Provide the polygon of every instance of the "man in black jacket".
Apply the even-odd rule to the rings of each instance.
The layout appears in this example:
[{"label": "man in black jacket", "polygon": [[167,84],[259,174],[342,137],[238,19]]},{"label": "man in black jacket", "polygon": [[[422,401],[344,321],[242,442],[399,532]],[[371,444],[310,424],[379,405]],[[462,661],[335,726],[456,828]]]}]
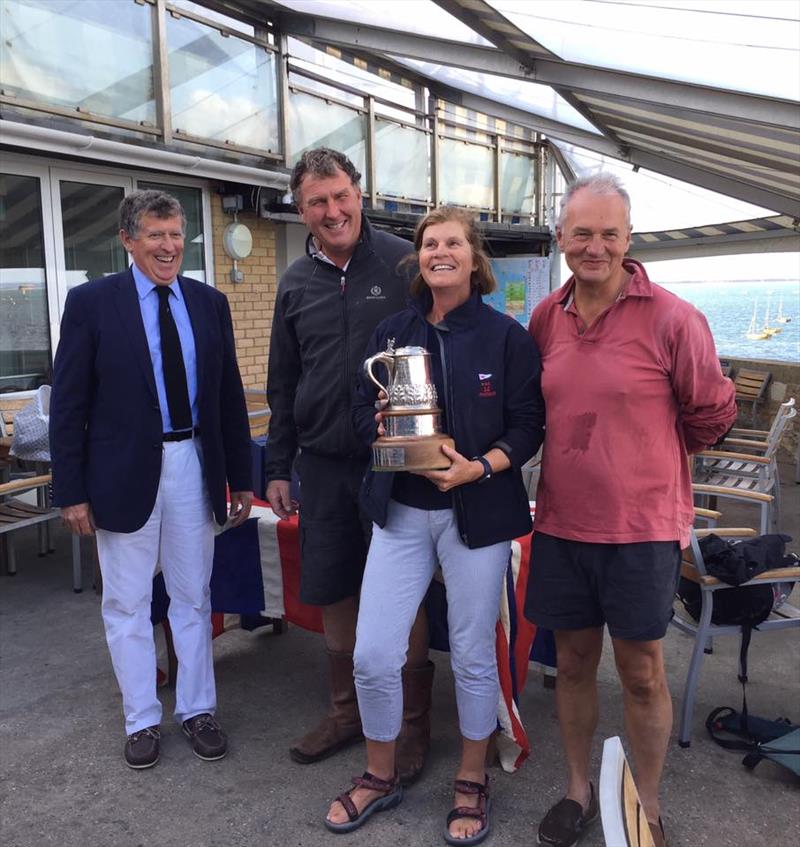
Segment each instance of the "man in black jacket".
[{"label": "man in black jacket", "polygon": [[[275,513],[284,520],[294,511],[289,489],[294,458],[300,478],[301,600],[321,607],[331,676],[331,709],[324,719],[289,750],[296,762],[314,763],[362,737],[354,684],[352,656],[355,640],[357,602],[370,534],[370,523],[358,510],[358,492],[369,457],[351,423],[351,392],[369,339],[379,321],[405,307],[410,276],[398,265],[414,248],[401,238],[373,229],[361,212],[360,174],[346,156],[327,147],[306,151],[293,170],[290,183],[296,205],[309,232],[305,255],[289,265],[279,284],[272,327],[267,391],[271,411],[267,467],[267,497]],[[429,712],[433,665],[427,661],[427,632],[423,622],[416,628],[404,673],[406,720],[398,754],[402,777],[409,782],[422,768],[429,738]]]}]

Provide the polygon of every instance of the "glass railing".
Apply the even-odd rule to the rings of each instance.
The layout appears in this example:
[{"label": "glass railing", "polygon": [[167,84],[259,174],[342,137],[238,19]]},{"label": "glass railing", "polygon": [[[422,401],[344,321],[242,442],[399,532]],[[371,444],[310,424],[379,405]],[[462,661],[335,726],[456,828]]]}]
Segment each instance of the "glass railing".
[{"label": "glass railing", "polygon": [[167,40],[172,122],[174,133],[223,143],[230,146],[275,152],[280,151],[276,64],[274,52],[265,47],[218,31],[194,20],[169,16],[167,20]]},{"label": "glass railing", "polygon": [[4,0],[0,5],[0,28],[3,44],[0,54],[0,86],[5,96],[22,103],[47,103],[56,111],[115,118],[123,122],[156,124],[153,65],[154,52],[150,6],[136,4],[127,0],[83,0],[79,3],[56,3],[51,0]]},{"label": "glass railing", "polygon": [[526,155],[501,151],[500,205],[504,214],[532,215],[534,211],[535,190],[536,178],[535,159]]},{"label": "glass railing", "polygon": [[438,183],[440,203],[464,206],[478,210],[493,210],[495,205],[493,197],[494,183],[494,151],[488,146],[450,138],[439,138],[439,144],[441,165]]},{"label": "glass railing", "polygon": [[[414,212],[446,203],[473,208],[486,220],[543,224],[542,192],[536,192],[540,139],[530,128],[514,127],[490,115],[478,115],[442,99],[429,100],[424,86],[405,80],[370,84],[364,63],[351,58],[353,74],[344,74],[345,58],[336,59],[336,68],[310,63],[319,51],[294,49],[303,56],[281,56],[279,29],[245,24],[190,0],[82,0],[78,3],[49,0],[1,0],[0,11],[4,47],[0,64],[0,101],[12,115],[49,112],[79,120],[92,132],[97,127],[134,143],[149,134],[178,149],[205,147],[205,156],[216,157],[215,147],[250,164],[253,156],[292,168],[304,151],[324,144],[346,153],[362,174],[362,185],[367,205]],[[80,68],[80,73],[65,73],[64,68]]]},{"label": "glass railing", "polygon": [[289,94],[287,116],[288,138],[287,165],[292,168],[305,150],[320,146],[331,147],[347,155],[362,175],[362,190],[369,190],[366,160],[367,115],[361,110],[308,93],[292,89]]}]

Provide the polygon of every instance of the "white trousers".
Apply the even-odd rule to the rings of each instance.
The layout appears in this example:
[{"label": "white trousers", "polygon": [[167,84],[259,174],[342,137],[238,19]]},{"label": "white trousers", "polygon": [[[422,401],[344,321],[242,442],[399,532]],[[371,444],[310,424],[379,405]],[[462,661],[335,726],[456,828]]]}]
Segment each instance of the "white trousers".
[{"label": "white trousers", "polygon": [[203,712],[215,713],[216,699],[211,639],[210,581],[214,548],[213,515],[203,476],[198,439],[163,443],[162,471],[154,509],[143,528],[129,534],[97,529],[97,544],[103,583],[102,615],[113,666],[122,695],[127,734],[161,723],[162,708],[156,693],[156,655],[150,613],[153,578],[160,563],[170,601],[168,616],[178,662],[175,714],[178,723]]},{"label": "white trousers", "polygon": [[499,691],[494,634],[504,576],[509,561],[510,540],[473,550],[462,543],[452,509],[426,511],[390,501],[385,528],[374,525],[361,591],[354,658],[354,674],[363,729],[366,739],[385,742],[397,739],[401,726],[403,706],[401,670],[406,661],[409,636],[416,614],[438,565],[442,569],[448,599],[448,628],[460,730],[463,737],[477,741],[487,738],[496,728]]}]

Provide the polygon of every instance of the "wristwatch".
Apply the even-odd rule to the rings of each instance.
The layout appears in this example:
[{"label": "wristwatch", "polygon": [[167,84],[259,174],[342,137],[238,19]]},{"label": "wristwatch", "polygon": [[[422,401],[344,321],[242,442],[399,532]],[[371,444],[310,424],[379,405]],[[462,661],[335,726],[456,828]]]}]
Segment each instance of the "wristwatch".
[{"label": "wristwatch", "polygon": [[484,456],[474,456],[471,461],[476,461],[480,462],[483,468],[483,475],[475,481],[479,484],[484,483],[492,477],[493,471],[489,462]]}]

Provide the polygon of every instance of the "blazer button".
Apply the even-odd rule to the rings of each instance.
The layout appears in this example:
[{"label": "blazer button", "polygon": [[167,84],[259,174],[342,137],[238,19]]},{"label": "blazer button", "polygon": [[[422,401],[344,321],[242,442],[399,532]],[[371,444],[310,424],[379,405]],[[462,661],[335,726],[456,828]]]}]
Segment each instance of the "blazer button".
[{"label": "blazer button", "polygon": [[154,409],[152,410],[159,411],[160,409],[160,405],[159,407],[158,403],[154,403],[152,407]]},{"label": "blazer button", "polygon": [[159,443],[153,443],[152,446],[155,449],[159,449],[161,448],[161,444]]}]

